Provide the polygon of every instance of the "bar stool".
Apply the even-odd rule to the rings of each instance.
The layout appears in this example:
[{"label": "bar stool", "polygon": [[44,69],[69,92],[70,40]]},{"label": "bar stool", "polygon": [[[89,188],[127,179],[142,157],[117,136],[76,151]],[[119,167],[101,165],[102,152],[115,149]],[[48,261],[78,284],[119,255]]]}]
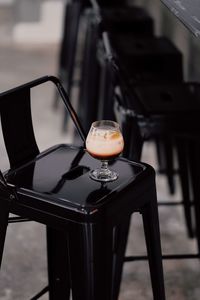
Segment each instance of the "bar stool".
[{"label": "bar stool", "polygon": [[[131,84],[155,82],[157,83],[162,82],[183,82],[182,57],[181,52],[174,46],[170,40],[164,37],[141,37],[137,38],[128,34],[109,34],[109,39],[116,56],[119,58],[118,63],[124,75],[124,79],[126,82]],[[164,138],[157,140],[155,140],[158,160],[159,164],[159,171],[165,174],[168,181],[169,191],[173,194],[175,190],[174,174],[173,150],[174,146],[170,138]],[[111,92],[104,92],[104,102],[102,98],[101,100],[104,104],[103,114],[104,118],[109,118],[109,111],[114,108],[113,101],[113,97],[110,97]],[[133,151],[128,151],[128,147],[126,146],[124,154],[128,158],[133,159]],[[109,71],[108,69],[108,75],[106,75],[104,80],[106,86],[104,90],[108,91]]]},{"label": "bar stool", "polygon": [[[63,23],[63,28],[62,39],[60,47],[59,59],[58,70],[58,74],[60,79],[66,87],[70,96],[70,94],[73,81],[73,76],[75,64],[75,57],[77,50],[77,43],[78,35],[80,28],[80,21],[81,17],[86,9],[88,9],[91,5],[89,0],[74,0],[70,1],[67,1],[65,5],[65,13]],[[114,0],[105,1],[99,0],[98,3],[104,7],[108,7],[114,4],[121,7],[123,4],[125,7],[125,1],[121,0],[113,1]]]},{"label": "bar stool", "polygon": [[[171,134],[166,131],[162,133],[162,126],[160,127],[162,134],[155,136],[153,128],[149,127],[149,131],[147,132],[139,138],[140,132],[139,134],[140,129],[136,130],[137,125],[133,123],[135,125],[130,125],[136,114],[140,115],[141,105],[140,101],[135,101],[129,90],[129,85],[132,92],[134,86],[137,86],[137,65],[142,59],[142,51],[147,52],[147,45],[151,50],[152,44],[152,40],[147,39],[139,40],[132,38],[128,42],[133,44],[132,51],[136,55],[130,56],[126,55],[127,51],[122,49],[126,49],[126,44],[121,43],[119,48],[114,48],[116,57],[114,58],[117,63],[120,70],[118,74],[120,73],[121,79],[120,80],[123,87],[123,94],[118,99],[118,108],[117,117],[124,129],[125,134],[127,138],[126,148],[124,154],[125,156],[135,160],[140,159],[143,141],[152,138],[157,142],[157,146],[164,142],[165,163],[167,171],[166,172],[169,184],[173,189],[174,183],[174,176],[173,149],[177,147],[177,145],[174,141]],[[160,83],[165,82],[171,83],[165,78],[169,76],[173,77],[172,82],[176,82],[179,84],[182,72],[180,72],[181,68],[181,55],[169,41],[164,38],[156,38],[153,43],[155,43],[152,56],[151,51],[144,62],[144,70],[139,76],[145,80],[140,82],[156,82]],[[185,191],[185,186],[182,172],[180,172],[182,192],[186,225],[189,237],[194,237],[194,231],[192,227],[192,215],[190,207],[188,194]],[[163,50],[159,53],[169,54],[166,56],[166,60],[162,60],[162,54],[156,56],[155,48]],[[138,132],[138,141],[135,140],[136,136],[132,128]],[[107,43],[112,43],[112,39],[108,35]],[[135,151],[134,147],[134,143],[137,143],[138,151]],[[153,60],[152,68],[146,68]],[[172,69],[175,65],[173,61],[177,61],[177,68]],[[136,49],[139,42],[141,50]],[[146,80],[144,79],[151,77],[151,80]],[[167,101],[167,95],[163,94],[164,98],[166,95],[166,103]],[[163,118],[165,121],[165,115],[163,111]],[[118,46],[114,41],[113,46]],[[180,163],[177,168],[181,169]],[[159,65],[154,69],[154,65]],[[166,115],[169,113],[165,110]],[[120,46],[122,50],[120,51]]]},{"label": "bar stool", "polygon": [[[81,92],[79,113],[84,127],[88,131],[91,122],[97,119],[115,119],[115,115],[113,109],[113,95],[114,79],[105,62],[104,49],[102,49],[101,36],[100,31],[107,30],[112,38],[113,45],[120,53],[120,62],[123,61],[122,66],[125,64],[126,71],[131,70],[125,80],[131,80],[132,82],[157,81],[170,81],[179,82],[183,80],[182,63],[182,56],[180,52],[170,41],[164,38],[159,38],[153,37],[153,21],[142,8],[135,7],[131,9],[122,9],[115,11],[115,9],[105,10],[96,3],[93,7],[94,15],[93,19],[89,20],[85,50],[82,78]],[[173,150],[172,140],[155,140],[159,167],[159,172],[165,174],[168,181],[169,191],[173,194],[175,190],[174,175]],[[123,155],[132,159],[132,151],[127,152],[127,146]]]},{"label": "bar stool", "polygon": [[[192,170],[194,167],[194,162],[193,155],[187,150],[191,139],[195,140],[193,149],[197,149],[199,141],[198,134],[198,127],[197,123],[199,111],[198,94],[199,96],[199,84],[175,82],[145,83],[146,84],[132,82],[131,77],[128,72],[125,72],[125,65],[122,66],[123,58],[120,62],[121,57],[117,57],[113,56],[108,33],[104,33],[104,41],[108,59],[108,63],[116,75],[120,89],[115,98],[116,110],[116,117],[121,126],[124,133],[128,150],[126,151],[131,151],[136,160],[140,159],[144,141],[151,139],[163,139],[171,140],[177,152],[179,173],[181,185],[183,200],[180,204],[184,206],[185,219],[187,226],[189,236],[193,237],[195,233],[197,235],[198,251],[200,246],[199,239],[199,217],[198,212],[199,208],[197,202],[194,203],[195,213],[195,222],[192,217],[193,214],[191,210],[192,203],[192,199],[196,199],[197,195],[194,191],[197,189],[196,184],[197,179],[192,180],[189,174],[193,174],[196,179],[196,173]],[[200,257],[198,253],[195,257]],[[191,196],[193,192],[196,195]],[[192,186],[192,192],[190,185]]]},{"label": "bar stool", "polygon": [[[67,1],[65,5],[65,10],[63,24],[62,34],[62,38],[60,48],[58,67],[58,76],[64,86],[68,91],[69,96],[70,98],[72,87],[74,84],[74,76],[76,61],[76,57],[78,37],[80,18],[85,5],[85,1],[75,0],[73,1]],[[54,103],[54,108],[57,108],[59,101],[59,96],[56,92]],[[64,112],[63,130],[66,126],[67,118],[65,118],[66,113]]]},{"label": "bar stool", "polygon": [[[65,5],[65,11],[63,23],[63,30],[61,43],[60,48],[58,67],[58,76],[64,86],[68,90],[69,98],[71,95],[71,91],[73,86],[79,84],[79,80],[74,78],[75,69],[77,65],[81,65],[81,57],[78,62],[76,58],[78,47],[78,35],[82,32],[81,19],[85,16],[86,19],[90,17],[91,12],[88,10],[91,6],[90,1],[84,0],[73,0],[71,1],[67,1]],[[105,1],[99,0],[98,3],[104,7],[114,6],[113,5],[122,7],[126,5],[126,1],[120,0],[112,1],[114,0]],[[66,129],[67,119],[67,115],[64,111],[64,115],[62,127],[63,131],[67,130]],[[57,107],[59,101],[58,96],[56,93],[54,104],[54,108],[58,108]]]},{"label": "bar stool", "polygon": [[69,112],[84,143],[85,134],[79,121],[59,80],[52,76],[45,76],[0,94],[0,110],[3,134],[11,169],[4,173],[0,173],[0,262],[2,257],[9,213],[13,213],[19,216],[19,221],[28,219],[47,225],[48,272],[49,278],[49,286],[32,299],[38,299],[45,291],[49,290],[51,300],[69,299],[69,290],[72,289],[73,300],[115,300],[118,296],[122,268],[125,243],[123,237],[123,232],[117,229],[123,228],[132,213],[138,212],[142,214],[154,300],[165,300],[158,215],[155,185],[155,176],[153,168],[145,164],[135,163],[123,158],[118,158],[112,162],[112,166],[119,174],[119,178],[112,183],[102,184],[89,178],[88,172],[97,166],[97,161],[88,155],[84,148],[62,144],[54,146],[40,153],[34,135],[31,116],[30,100],[31,90],[39,85],[50,81],[55,84],[61,97]]},{"label": "bar stool", "polygon": [[[113,56],[119,66],[120,69],[123,74],[124,81],[128,84],[148,83],[171,82],[176,82],[178,83],[183,81],[182,58],[182,54],[174,45],[170,40],[164,37],[146,36],[135,36],[129,33],[113,33],[108,31],[108,41],[110,50],[113,53],[107,54]],[[109,118],[114,108],[113,101],[113,97],[110,97],[111,92],[109,90],[108,86],[113,90],[112,83],[114,79],[110,70],[110,68],[107,68],[107,72],[102,80],[103,82],[104,98],[101,99],[101,106],[103,106],[102,113],[102,117]],[[104,59],[103,69],[107,67],[106,60],[107,58],[105,54],[105,44],[101,48],[102,53],[101,55]],[[127,156],[131,157],[132,153],[127,153]]]},{"label": "bar stool", "polygon": [[[135,6],[131,7],[108,7],[108,8],[97,6],[96,9],[101,11],[97,13],[95,9],[93,9],[93,13],[88,20],[84,51],[80,90],[79,107],[78,111],[84,128],[88,132],[91,123],[99,117],[99,106],[102,102],[98,100],[103,90],[101,84],[100,79],[102,75],[101,72],[104,72],[100,61],[103,59],[99,50],[99,45],[101,42],[100,33],[101,35],[102,26],[107,28],[110,32],[123,33],[128,32],[135,36],[153,36],[153,19],[148,15],[144,9]],[[104,23],[102,23],[98,16],[102,14]],[[108,101],[106,105],[110,105]]]},{"label": "bar stool", "polygon": [[[198,256],[200,252],[200,233],[199,214],[198,185],[197,171],[199,164],[199,160],[197,157],[199,146],[199,141],[198,118],[200,110],[200,103],[199,99],[200,91],[200,87],[199,83],[188,83],[172,84],[160,84],[138,85],[130,86],[130,93],[127,100],[129,104],[129,110],[135,113],[135,119],[139,128],[140,140],[142,140],[141,147],[144,140],[152,137],[161,136],[169,136],[173,141],[177,154],[179,174],[181,183],[181,187],[186,221],[190,229],[197,238]],[[120,110],[123,109],[123,114],[125,111],[124,103],[118,111],[120,117]],[[140,104],[140,110],[135,109],[136,102]],[[134,145],[132,144],[131,147],[134,152]],[[127,122],[123,116],[123,122]],[[129,144],[132,142],[129,136]],[[194,213],[194,218],[192,217]]]}]

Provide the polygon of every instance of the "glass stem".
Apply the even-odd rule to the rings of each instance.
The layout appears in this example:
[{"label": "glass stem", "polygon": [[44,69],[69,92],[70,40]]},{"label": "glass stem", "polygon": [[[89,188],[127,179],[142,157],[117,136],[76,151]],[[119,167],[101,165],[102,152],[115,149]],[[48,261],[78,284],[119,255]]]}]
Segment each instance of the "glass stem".
[{"label": "glass stem", "polygon": [[102,173],[106,173],[108,170],[108,161],[104,160],[100,162],[102,163],[101,166],[101,171]]}]

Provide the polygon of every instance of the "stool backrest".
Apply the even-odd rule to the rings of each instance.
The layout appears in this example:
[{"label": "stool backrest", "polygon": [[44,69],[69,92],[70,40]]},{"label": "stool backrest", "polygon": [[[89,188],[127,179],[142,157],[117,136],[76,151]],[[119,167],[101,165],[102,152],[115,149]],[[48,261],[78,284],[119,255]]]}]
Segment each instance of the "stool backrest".
[{"label": "stool backrest", "polygon": [[62,86],[60,82],[56,77],[52,76],[45,76],[0,94],[0,113],[4,140],[10,164],[11,168],[17,167],[29,161],[39,154],[39,150],[35,139],[32,121],[30,100],[31,96],[31,88],[35,87],[45,82],[50,81],[55,84],[66,107],[83,141],[85,141],[85,134],[78,118],[68,98],[67,94]]},{"label": "stool backrest", "polygon": [[26,87],[25,88],[11,92],[0,97],[0,111],[2,127],[3,134],[6,148],[10,163],[11,168],[16,167],[30,160],[36,156],[39,152],[39,150],[35,140],[32,123],[31,111],[30,102],[30,89]]},{"label": "stool backrest", "polygon": [[61,72],[65,72],[66,74],[66,81],[68,90],[70,89],[71,85],[72,75],[73,71],[73,67],[75,60],[76,46],[78,34],[78,30],[80,18],[81,13],[83,5],[81,1],[75,1],[67,3],[66,2],[65,15],[63,25],[63,36],[61,44],[60,58],[60,62],[59,62],[61,70]]}]

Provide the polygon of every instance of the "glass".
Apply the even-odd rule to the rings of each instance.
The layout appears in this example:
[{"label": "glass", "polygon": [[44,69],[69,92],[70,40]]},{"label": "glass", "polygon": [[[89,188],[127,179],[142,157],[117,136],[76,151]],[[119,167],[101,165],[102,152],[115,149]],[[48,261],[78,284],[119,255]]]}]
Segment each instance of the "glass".
[{"label": "glass", "polygon": [[90,177],[94,180],[104,182],[114,181],[118,178],[118,174],[114,171],[108,168],[108,161],[116,157],[123,151],[124,145],[124,141],[119,126],[119,124],[113,121],[107,120],[100,120],[102,121],[97,121],[92,124],[86,140],[86,148],[89,154],[95,158],[101,160],[101,168],[90,171]]}]

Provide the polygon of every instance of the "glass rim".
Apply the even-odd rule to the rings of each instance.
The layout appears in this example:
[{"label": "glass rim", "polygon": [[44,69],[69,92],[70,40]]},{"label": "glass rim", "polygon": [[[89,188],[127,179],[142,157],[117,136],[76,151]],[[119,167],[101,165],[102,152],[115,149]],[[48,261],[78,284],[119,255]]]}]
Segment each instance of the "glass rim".
[{"label": "glass rim", "polygon": [[119,129],[120,127],[118,123],[112,120],[96,120],[98,121],[94,121],[91,126],[94,128],[98,128],[96,127],[99,126],[102,122],[102,125],[106,125],[111,126],[116,129]]}]

